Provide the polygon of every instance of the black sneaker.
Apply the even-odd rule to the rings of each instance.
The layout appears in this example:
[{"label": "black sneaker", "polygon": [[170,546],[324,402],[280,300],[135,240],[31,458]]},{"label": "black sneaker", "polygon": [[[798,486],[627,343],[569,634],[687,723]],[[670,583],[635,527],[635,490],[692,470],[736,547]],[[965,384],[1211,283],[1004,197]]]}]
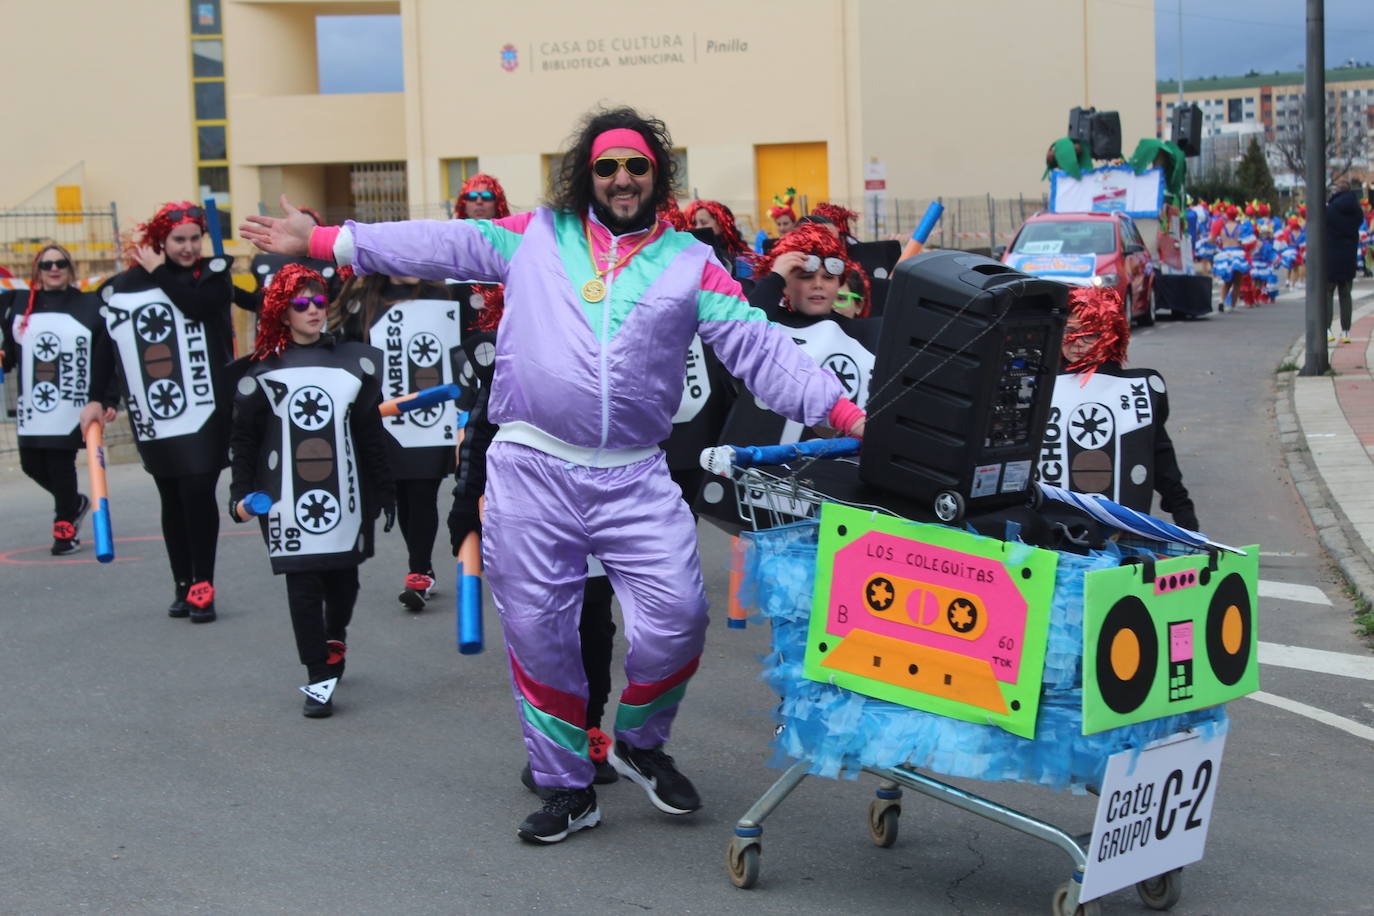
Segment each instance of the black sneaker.
[{"label": "black sneaker", "polygon": [[81,542],[76,536],[76,528],[71,522],[56,522],[52,531],[54,536],[51,551],[52,556],[65,556],[75,553],[79,549]]},{"label": "black sneaker", "polygon": [[312,697],[307,696],[304,702],[302,713],[306,718],[326,718],[332,716],[333,712],[332,696],[328,701],[321,703]]},{"label": "black sneaker", "polygon": [[185,600],[191,583],[177,583],[175,590],[175,597],[167,611],[169,618],[185,618],[189,616],[192,606]]},{"label": "black sneaker", "polygon": [[397,596],[401,604],[411,611],[417,613],[423,610],[431,594],[435,584],[435,580],[432,574],[411,573],[406,576],[404,591]]},{"label": "black sneaker", "polygon": [[198,624],[216,621],[217,616],[214,604],[215,589],[207,580],[191,585],[188,591],[186,602],[188,607],[188,615],[192,623]]},{"label": "black sneaker", "polygon": [[651,802],[660,810],[668,814],[681,815],[690,813],[702,807],[700,797],[688,779],[677,770],[671,757],[662,750],[662,746],[650,749],[633,748],[623,741],[617,740],[608,757],[609,763],[622,775],[644,788]]},{"label": "black sneaker", "polygon": [[597,805],[595,791],[590,787],[583,789],[554,789],[540,810],[533,813],[520,824],[517,831],[520,838],[527,841],[550,844],[560,842],[573,832],[585,828],[593,828],[600,823],[601,816]]},{"label": "black sneaker", "polygon": [[85,517],[88,513],[91,505],[88,495],[78,493],[79,507],[75,517],[72,523],[75,528],[79,531],[81,525]]}]

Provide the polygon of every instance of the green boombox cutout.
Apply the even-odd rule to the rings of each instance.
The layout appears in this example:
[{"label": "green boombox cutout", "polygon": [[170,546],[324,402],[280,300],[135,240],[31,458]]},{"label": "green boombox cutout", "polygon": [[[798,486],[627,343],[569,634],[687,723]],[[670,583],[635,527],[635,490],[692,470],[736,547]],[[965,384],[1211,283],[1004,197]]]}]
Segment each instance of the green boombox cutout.
[{"label": "green boombox cutout", "polygon": [[1084,588],[1083,735],[1217,705],[1258,690],[1257,620],[1258,547],[1251,546],[1243,556],[1227,552],[1157,560],[1086,573]]}]

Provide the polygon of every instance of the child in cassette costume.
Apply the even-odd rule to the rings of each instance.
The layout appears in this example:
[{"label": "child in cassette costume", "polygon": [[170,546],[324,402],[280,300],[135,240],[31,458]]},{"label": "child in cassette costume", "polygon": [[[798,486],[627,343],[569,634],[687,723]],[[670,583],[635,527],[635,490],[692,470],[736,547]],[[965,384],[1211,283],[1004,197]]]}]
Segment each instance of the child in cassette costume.
[{"label": "child in cassette costume", "polygon": [[[86,374],[89,370],[92,342],[101,322],[98,299],[93,293],[83,293],[75,284],[75,265],[67,249],[50,242],[35,255],[29,289],[0,292],[0,339],[4,339],[0,363],[6,371],[18,371],[19,391],[16,407],[18,449],[22,471],[53,497],[54,511],[52,555],[61,556],[75,552],[79,548],[78,529],[90,505],[89,498],[78,492],[75,460],[81,441],[78,421],[88,395]],[[114,420],[113,411],[107,412],[107,420]]]},{"label": "child in cassette costume", "polygon": [[[234,403],[230,513],[240,523],[251,518],[249,493],[266,493],[272,504],[259,518],[274,574],[285,574],[289,608],[299,656],[312,687],[343,675],[347,630],[359,590],[358,565],[373,553],[372,524],[384,510],[389,531],[394,511],[394,486],[388,469],[380,414],[382,354],[376,348],[322,334],[328,306],[325,278],[301,264],[287,264],[265,290],[256,343],[246,375],[240,380]],[[332,686],[321,692],[307,692],[303,715],[319,719],[333,714]]]},{"label": "child in cassette costume", "polygon": [[174,580],[175,597],[167,615],[200,624],[216,620],[213,583],[220,514],[214,489],[227,460],[230,396],[226,366],[232,358],[233,336],[229,313],[233,296],[229,270],[232,259],[224,256],[201,257],[207,225],[204,210],[189,201],[166,203],[151,220],[137,228],[138,239],[125,258],[134,264],[100,289],[104,322],[93,344],[89,398],[81,418],[83,433],[89,422],[102,422],[119,399],[107,393],[116,374],[121,378],[137,447],[145,469],[154,477],[160,497],[162,531]]},{"label": "child in cassette costume", "polygon": [[1098,493],[1133,510],[1150,513],[1155,492],[1159,494],[1161,507],[1182,528],[1199,530],[1195,507],[1183,482],[1174,447],[1165,427],[1169,413],[1166,385],[1158,372],[1144,368],[1123,369],[1129,341],[1129,329],[1119,294],[1112,288],[1081,287],[1070,293],[1070,314],[1063,338],[1061,374],[1057,378],[1037,475],[1043,482],[1082,493]]},{"label": "child in cassette costume", "polygon": [[[375,275],[348,279],[340,293],[334,330],[344,339],[371,344],[382,352],[383,398],[388,399],[456,381],[456,371],[461,360],[458,308],[445,284],[404,276]],[[423,610],[436,584],[432,553],[439,526],[438,493],[441,482],[453,472],[457,439],[457,408],[451,401],[386,418],[383,422],[387,445],[387,460],[396,482],[398,521],[407,550],[407,573],[397,600],[412,613]]]}]

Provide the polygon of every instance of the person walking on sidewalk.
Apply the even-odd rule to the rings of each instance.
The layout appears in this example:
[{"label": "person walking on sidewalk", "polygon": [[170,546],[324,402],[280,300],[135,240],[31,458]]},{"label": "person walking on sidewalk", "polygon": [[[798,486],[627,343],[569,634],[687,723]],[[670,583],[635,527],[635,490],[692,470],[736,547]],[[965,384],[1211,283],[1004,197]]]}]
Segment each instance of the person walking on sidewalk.
[{"label": "person walking on sidewalk", "polygon": [[1352,320],[1352,287],[1356,272],[1356,252],[1359,240],[1359,232],[1363,217],[1359,203],[1348,181],[1342,180],[1335,183],[1333,194],[1327,202],[1325,214],[1327,233],[1326,246],[1327,268],[1327,286],[1324,297],[1323,326],[1328,328],[1328,342],[1335,339],[1334,330],[1331,326],[1333,317],[1333,296],[1339,296],[1341,334],[1340,343],[1349,343]]},{"label": "person walking on sidewalk", "polygon": [[624,107],[587,116],[562,160],[550,206],[498,220],[421,221],[320,229],[284,201],[285,219],[250,215],[242,236],[267,251],[331,255],[364,271],[505,283],[505,309],[496,348],[490,419],[500,428],[488,453],[483,558],[487,581],[502,621],[518,712],[535,782],[556,791],[516,829],[527,842],[552,843],[600,822],[585,726],[587,683],[576,632],[589,554],[601,560],[621,601],[627,638],[626,689],[621,693],[610,760],[619,772],[645,789],[655,807],[669,814],[685,815],[701,807],[700,796],[663,749],[686,687],[700,662],[708,616],[695,524],[660,450],[681,399],[685,358],[695,333],[773,410],[809,427],[825,421],[845,433],[862,435],[865,415],[843,397],[842,385],[748,303],[708,246],[656,219],[657,209],[671,193],[676,173],[666,126]]}]

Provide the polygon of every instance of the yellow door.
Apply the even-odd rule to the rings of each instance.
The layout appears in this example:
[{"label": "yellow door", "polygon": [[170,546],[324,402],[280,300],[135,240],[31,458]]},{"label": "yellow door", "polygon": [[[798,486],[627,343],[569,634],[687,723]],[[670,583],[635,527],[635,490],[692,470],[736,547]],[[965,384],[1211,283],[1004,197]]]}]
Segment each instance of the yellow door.
[{"label": "yellow door", "polygon": [[823,142],[755,145],[758,207],[757,224],[773,235],[776,229],[767,214],[775,195],[783,195],[788,187],[796,188],[795,209],[799,218],[804,215],[816,204],[829,198],[827,144]]}]

